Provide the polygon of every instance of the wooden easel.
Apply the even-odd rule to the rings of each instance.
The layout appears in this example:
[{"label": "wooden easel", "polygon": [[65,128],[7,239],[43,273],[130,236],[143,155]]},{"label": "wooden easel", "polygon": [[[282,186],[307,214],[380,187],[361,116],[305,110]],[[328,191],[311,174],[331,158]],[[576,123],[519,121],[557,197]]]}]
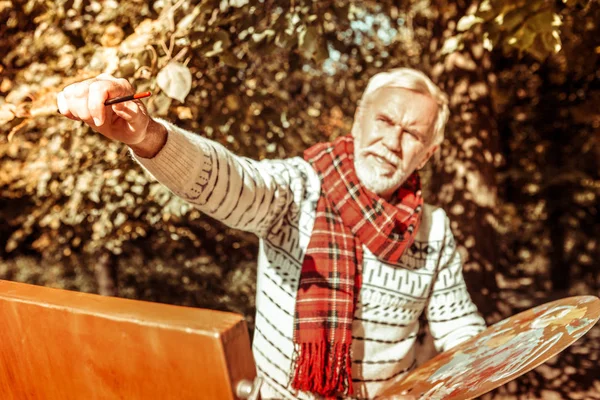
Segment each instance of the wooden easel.
[{"label": "wooden easel", "polygon": [[4,281],[0,281],[0,400],[95,400],[123,399],[130,400],[239,399],[258,398],[258,385],[253,385],[256,373],[246,324],[242,316],[231,313],[107,297]]},{"label": "wooden easel", "polygon": [[[241,315],[229,313],[93,295],[5,281],[0,281],[0,400],[168,400],[205,399],[210,400],[259,399],[260,378],[256,378],[256,371],[245,321]],[[385,390],[382,398],[389,398],[407,391],[416,396],[438,390],[452,390],[452,398],[465,399],[476,397],[526,372],[562,350],[589,330],[600,317],[600,299],[593,296],[578,296],[545,304],[511,317],[492,326],[477,336],[434,358]],[[551,343],[544,339],[539,343],[544,354],[511,369],[500,379],[492,380],[485,362],[490,354],[494,356],[521,349],[510,341],[513,336],[536,330],[549,335],[564,332],[557,343]],[[453,379],[467,380],[454,387],[451,382],[439,382],[433,379],[460,352],[463,356],[474,353],[469,369],[456,366],[462,373],[452,374]],[[506,355],[506,362],[513,362],[516,357],[529,357],[530,351]],[[503,371],[498,362],[494,371]]]}]

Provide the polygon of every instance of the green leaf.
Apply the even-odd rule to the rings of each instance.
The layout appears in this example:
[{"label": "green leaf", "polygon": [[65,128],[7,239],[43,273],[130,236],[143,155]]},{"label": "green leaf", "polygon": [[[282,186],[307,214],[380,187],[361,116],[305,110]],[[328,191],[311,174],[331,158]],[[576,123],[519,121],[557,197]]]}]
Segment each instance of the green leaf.
[{"label": "green leaf", "polygon": [[527,20],[526,24],[529,26],[529,29],[537,33],[552,31],[555,29],[554,27],[561,24],[560,17],[556,14],[550,10],[546,10],[533,16]]},{"label": "green leaf", "polygon": [[325,40],[321,39],[320,38],[319,43],[319,44],[316,51],[314,55],[315,60],[318,64],[324,61],[328,58],[329,58],[329,52],[327,44]]},{"label": "green leaf", "polygon": [[318,38],[318,30],[316,26],[311,26],[303,30],[302,30],[298,36],[298,43],[301,49],[306,53],[312,55],[316,50]]},{"label": "green leaf", "polygon": [[514,30],[517,26],[523,23],[527,14],[523,8],[518,8],[508,12],[500,19],[499,24],[504,30],[510,32]]},{"label": "green leaf", "polygon": [[507,44],[513,47],[517,48],[521,50],[527,50],[533,43],[537,34],[536,32],[529,29],[527,25],[525,25],[518,30],[514,35],[510,36],[506,39]]},{"label": "green leaf", "polygon": [[555,30],[549,32],[544,32],[540,34],[540,38],[543,44],[547,51],[553,53],[557,53],[561,50],[562,46],[561,40],[559,35],[557,31]]},{"label": "green leaf", "polygon": [[241,60],[234,54],[230,52],[224,52],[219,55],[219,59],[224,63],[229,66],[237,69],[241,69],[246,68],[247,64],[247,63],[242,60]]},{"label": "green leaf", "polygon": [[540,36],[542,35],[538,35],[532,45],[526,49],[527,52],[539,61],[542,62],[551,54],[541,41]]}]

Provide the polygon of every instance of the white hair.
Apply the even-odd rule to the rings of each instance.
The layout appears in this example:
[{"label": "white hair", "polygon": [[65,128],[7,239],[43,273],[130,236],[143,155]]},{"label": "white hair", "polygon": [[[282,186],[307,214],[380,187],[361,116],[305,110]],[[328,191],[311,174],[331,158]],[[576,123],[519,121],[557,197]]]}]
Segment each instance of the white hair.
[{"label": "white hair", "polygon": [[423,72],[410,68],[398,68],[386,72],[382,72],[375,75],[370,79],[360,101],[361,105],[367,104],[368,98],[379,89],[385,87],[391,87],[409,89],[429,96],[437,102],[438,106],[438,111],[432,139],[432,145],[437,145],[441,144],[444,138],[444,130],[449,117],[448,99],[445,93],[436,85]]}]

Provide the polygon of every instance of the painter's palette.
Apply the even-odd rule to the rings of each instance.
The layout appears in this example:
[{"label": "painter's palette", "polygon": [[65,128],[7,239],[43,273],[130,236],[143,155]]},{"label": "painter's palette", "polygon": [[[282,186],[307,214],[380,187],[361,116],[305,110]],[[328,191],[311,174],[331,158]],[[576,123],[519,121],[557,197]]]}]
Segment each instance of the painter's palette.
[{"label": "painter's palette", "polygon": [[550,302],[510,317],[494,325],[475,337],[446,352],[442,353],[413,371],[405,378],[389,387],[383,394],[383,398],[396,394],[408,393],[420,399],[470,399],[481,395],[529,371],[563,350],[582,336],[596,323],[600,316],[600,299],[594,296],[577,296]]}]

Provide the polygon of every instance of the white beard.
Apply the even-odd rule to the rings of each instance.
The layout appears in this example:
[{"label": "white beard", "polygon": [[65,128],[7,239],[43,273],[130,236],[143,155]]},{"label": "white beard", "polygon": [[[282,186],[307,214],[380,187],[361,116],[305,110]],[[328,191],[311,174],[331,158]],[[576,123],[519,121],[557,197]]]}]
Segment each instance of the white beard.
[{"label": "white beard", "polygon": [[[364,154],[367,149],[361,149],[355,148],[354,160],[355,168],[358,178],[365,187],[376,194],[380,195],[396,189],[400,187],[408,177],[397,158],[393,159],[398,167],[394,173],[390,176],[385,176],[386,172],[381,168],[377,164],[372,158]],[[387,158],[392,158],[396,156],[392,156],[387,149],[383,149],[378,146],[374,146],[371,150],[377,154],[386,155]]]}]

